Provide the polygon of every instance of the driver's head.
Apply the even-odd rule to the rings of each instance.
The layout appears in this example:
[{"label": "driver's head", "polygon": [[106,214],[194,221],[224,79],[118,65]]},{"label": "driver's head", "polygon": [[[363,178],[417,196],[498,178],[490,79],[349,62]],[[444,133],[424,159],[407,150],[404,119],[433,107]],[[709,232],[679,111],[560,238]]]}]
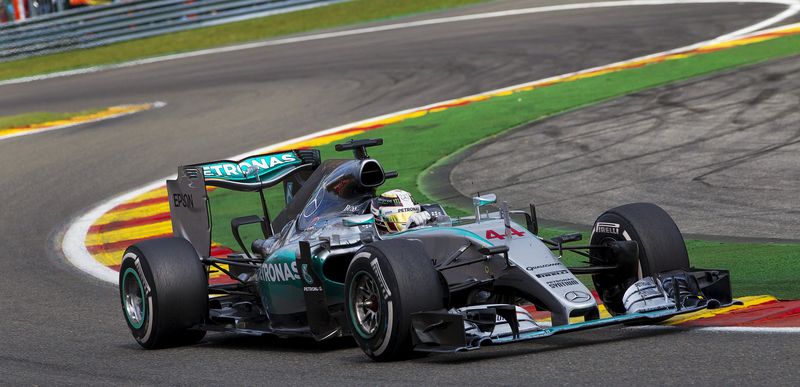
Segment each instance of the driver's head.
[{"label": "driver's head", "polygon": [[420,207],[416,203],[408,192],[401,190],[395,189],[386,192],[373,199],[371,203],[371,211],[375,219],[375,223],[379,230],[392,233],[397,232],[404,231],[409,220],[412,215],[420,211]]}]

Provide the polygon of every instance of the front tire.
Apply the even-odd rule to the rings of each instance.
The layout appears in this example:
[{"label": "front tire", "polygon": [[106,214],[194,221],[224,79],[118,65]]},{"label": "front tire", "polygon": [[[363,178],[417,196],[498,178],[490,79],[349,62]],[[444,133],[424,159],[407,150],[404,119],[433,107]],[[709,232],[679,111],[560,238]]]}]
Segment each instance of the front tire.
[{"label": "front tire", "polygon": [[609,312],[613,314],[624,314],[626,310],[623,303],[623,296],[628,287],[641,278],[672,270],[685,270],[690,268],[689,258],[681,232],[671,217],[660,207],[651,203],[633,203],[610,209],[598,217],[594,224],[590,245],[600,245],[607,244],[611,241],[637,241],[639,246],[639,262],[619,262],[611,253],[592,250],[590,260],[593,265],[620,265],[619,269],[614,273],[597,274],[592,276],[595,288]]},{"label": "front tire", "polygon": [[349,327],[357,343],[368,356],[377,361],[388,361],[406,359],[413,355],[413,335],[410,315],[417,312],[441,310],[444,306],[444,288],[430,258],[419,241],[403,240],[382,240],[364,247],[356,253],[348,268],[345,284],[346,315]]},{"label": "front tire", "polygon": [[151,349],[196,343],[205,336],[205,331],[192,328],[202,323],[208,314],[207,274],[195,250],[189,242],[181,238],[164,238],[145,241],[131,246],[125,251],[119,273],[119,288],[123,312],[127,324],[136,341],[144,348]]}]

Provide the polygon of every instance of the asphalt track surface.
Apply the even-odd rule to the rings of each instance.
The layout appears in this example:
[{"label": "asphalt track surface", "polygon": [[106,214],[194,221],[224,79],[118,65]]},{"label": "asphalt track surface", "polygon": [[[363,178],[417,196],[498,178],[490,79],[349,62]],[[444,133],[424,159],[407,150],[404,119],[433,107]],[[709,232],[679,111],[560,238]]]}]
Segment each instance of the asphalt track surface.
[{"label": "asphalt track surface", "polygon": [[[69,110],[161,99],[169,104],[164,108],[118,120],[0,141],[2,174],[0,237],[3,276],[0,288],[0,384],[312,384],[520,384],[524,383],[631,384],[793,384],[797,379],[798,335],[694,332],[608,328],[458,355],[442,355],[396,364],[373,364],[348,339],[322,345],[309,341],[211,335],[199,346],[147,352],[135,345],[123,321],[116,288],[72,269],[59,252],[59,234],[71,218],[106,198],[174,172],[177,164],[230,156],[267,144],[367,117],[677,47],[730,32],[777,13],[780,7],[769,5],[708,4],[581,11],[511,17],[404,30],[213,55],[38,82],[0,87],[0,114],[39,110]],[[543,4],[530,2],[501,2],[453,12],[454,14]]]},{"label": "asphalt track surface", "polygon": [[[536,203],[539,217],[577,224],[591,224],[596,216],[617,205],[640,201],[658,203],[670,213],[684,233],[732,238],[797,240],[800,227],[800,91],[800,57],[794,56],[632,94],[520,127],[488,144],[483,143],[453,168],[450,177],[455,188],[466,194],[478,187],[485,192],[494,192],[515,207],[524,208],[532,201]],[[510,171],[498,179],[497,170]]]}]

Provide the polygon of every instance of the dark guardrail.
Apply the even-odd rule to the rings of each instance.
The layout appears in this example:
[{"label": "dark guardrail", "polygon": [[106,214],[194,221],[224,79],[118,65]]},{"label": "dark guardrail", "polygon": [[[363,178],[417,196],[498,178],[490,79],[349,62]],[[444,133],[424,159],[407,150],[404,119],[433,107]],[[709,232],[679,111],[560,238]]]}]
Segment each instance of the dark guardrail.
[{"label": "dark guardrail", "polygon": [[0,62],[81,48],[88,48],[140,38],[243,20],[339,2],[344,0],[137,0],[76,9],[39,16],[20,22],[0,24]]}]

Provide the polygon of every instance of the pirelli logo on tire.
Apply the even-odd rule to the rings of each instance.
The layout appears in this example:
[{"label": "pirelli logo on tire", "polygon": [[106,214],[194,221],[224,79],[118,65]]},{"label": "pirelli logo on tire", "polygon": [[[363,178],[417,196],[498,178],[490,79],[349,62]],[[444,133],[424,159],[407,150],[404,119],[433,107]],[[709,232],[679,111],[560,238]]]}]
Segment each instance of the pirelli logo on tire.
[{"label": "pirelli logo on tire", "polygon": [[388,299],[391,295],[391,293],[382,273],[377,257],[370,262],[370,264],[377,277],[382,289],[384,293],[384,299]]},{"label": "pirelli logo on tire", "polygon": [[620,234],[620,224],[615,223],[603,222],[595,222],[594,232],[598,233],[615,234]]}]

